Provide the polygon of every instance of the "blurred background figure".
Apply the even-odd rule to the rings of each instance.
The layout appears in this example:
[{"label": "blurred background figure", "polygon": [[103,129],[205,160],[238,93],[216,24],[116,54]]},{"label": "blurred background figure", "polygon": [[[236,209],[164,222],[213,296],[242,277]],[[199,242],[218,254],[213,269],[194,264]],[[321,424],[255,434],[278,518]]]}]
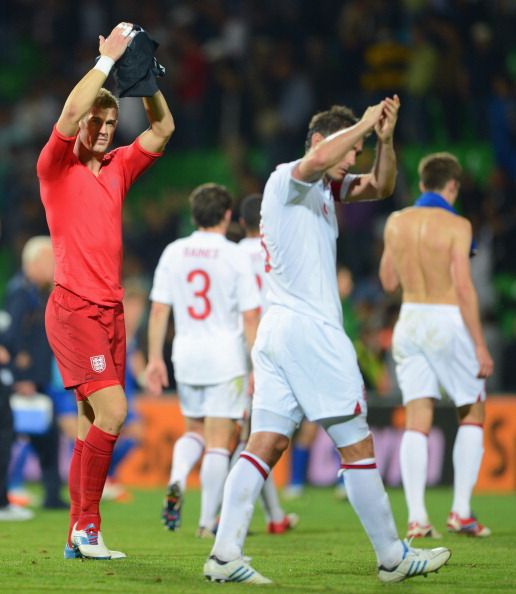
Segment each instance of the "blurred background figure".
[{"label": "blurred background figure", "polygon": [[114,500],[120,502],[126,502],[131,500],[131,495],[120,481],[117,475],[118,468],[132,451],[140,443],[142,435],[142,424],[136,409],[136,402],[141,390],[145,387],[144,374],[146,364],[145,351],[145,327],[148,298],[148,291],[145,285],[138,277],[124,279],[124,314],[126,330],[127,354],[125,391],[128,403],[128,413],[126,421],[114,450],[112,459],[103,493],[103,500]]},{"label": "blurred background figure", "polygon": [[[15,432],[24,434],[37,456],[41,469],[41,476],[44,492],[43,507],[51,509],[67,509],[67,505],[60,497],[61,481],[59,470],[59,431],[52,401],[46,394],[52,371],[52,355],[46,335],[44,323],[45,308],[53,281],[54,259],[51,242],[49,236],[35,236],[27,241],[22,252],[22,268],[8,283],[4,309],[11,317],[11,324],[4,337],[11,355],[10,367],[13,377],[11,401],[13,407]],[[26,457],[22,446],[19,459],[13,461],[12,476],[14,480],[13,487],[20,487],[23,479],[23,467]]]}]

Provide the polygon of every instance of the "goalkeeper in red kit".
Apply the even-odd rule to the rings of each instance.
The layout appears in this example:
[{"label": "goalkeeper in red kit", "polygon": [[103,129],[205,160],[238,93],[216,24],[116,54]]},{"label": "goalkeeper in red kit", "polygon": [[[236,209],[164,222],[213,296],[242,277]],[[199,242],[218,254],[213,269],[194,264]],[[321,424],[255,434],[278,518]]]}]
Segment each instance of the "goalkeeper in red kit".
[{"label": "goalkeeper in red kit", "polygon": [[102,539],[99,504],[115,444],[127,414],[127,404],[124,387],[126,349],[121,280],[122,252],[122,206],[126,195],[133,182],[160,157],[174,129],[173,117],[160,90],[142,98],[150,125],[132,144],[107,152],[116,130],[119,106],[117,98],[102,87],[112,68],[124,54],[137,33],[130,23],[119,23],[107,38],[99,36],[100,58],[71,91],[58,120],[38,159],[37,172],[56,262],[55,285],[46,310],[46,331],[66,388],[75,390],[78,412],[78,432],[69,470],[70,525],[64,558],[83,557],[101,559],[126,557],[123,553],[109,550]]}]

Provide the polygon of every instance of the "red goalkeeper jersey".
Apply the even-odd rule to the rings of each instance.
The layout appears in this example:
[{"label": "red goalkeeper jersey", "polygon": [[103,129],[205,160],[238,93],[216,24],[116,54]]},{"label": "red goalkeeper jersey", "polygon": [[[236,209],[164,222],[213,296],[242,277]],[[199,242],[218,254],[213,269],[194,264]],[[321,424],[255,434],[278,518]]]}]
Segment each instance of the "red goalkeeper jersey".
[{"label": "red goalkeeper jersey", "polygon": [[89,168],[82,164],[74,152],[76,136],[67,137],[59,133],[55,126],[50,137],[40,154],[37,165],[41,197],[45,210],[56,261],[55,283],[92,302],[102,305],[113,305],[121,301],[124,293],[121,286],[122,248],[122,205],[130,186],[161,154],[146,152],[137,139],[130,145],[118,148],[105,155],[99,175],[95,176]]}]

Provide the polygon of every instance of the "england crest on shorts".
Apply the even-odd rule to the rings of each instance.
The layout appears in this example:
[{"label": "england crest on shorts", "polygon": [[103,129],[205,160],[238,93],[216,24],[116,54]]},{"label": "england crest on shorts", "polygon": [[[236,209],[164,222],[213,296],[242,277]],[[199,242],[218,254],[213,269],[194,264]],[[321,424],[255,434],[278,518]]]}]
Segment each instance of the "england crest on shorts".
[{"label": "england crest on shorts", "polygon": [[106,364],[104,355],[98,355],[90,357],[91,366],[94,371],[98,373],[99,373],[103,372],[106,368]]}]

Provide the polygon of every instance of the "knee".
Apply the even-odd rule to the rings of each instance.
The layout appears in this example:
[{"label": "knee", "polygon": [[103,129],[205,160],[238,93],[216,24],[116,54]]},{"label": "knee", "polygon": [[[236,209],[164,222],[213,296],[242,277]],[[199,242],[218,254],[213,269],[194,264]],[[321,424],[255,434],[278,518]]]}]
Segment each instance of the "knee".
[{"label": "knee", "polygon": [[250,453],[252,453],[262,459],[271,468],[275,465],[289,445],[289,438],[280,434],[262,432],[258,432],[252,434],[245,449]]},{"label": "knee", "polygon": [[112,403],[108,406],[104,407],[96,416],[96,423],[100,428],[109,433],[118,434],[121,430],[127,416],[127,403],[123,402],[119,402],[117,403]]}]

